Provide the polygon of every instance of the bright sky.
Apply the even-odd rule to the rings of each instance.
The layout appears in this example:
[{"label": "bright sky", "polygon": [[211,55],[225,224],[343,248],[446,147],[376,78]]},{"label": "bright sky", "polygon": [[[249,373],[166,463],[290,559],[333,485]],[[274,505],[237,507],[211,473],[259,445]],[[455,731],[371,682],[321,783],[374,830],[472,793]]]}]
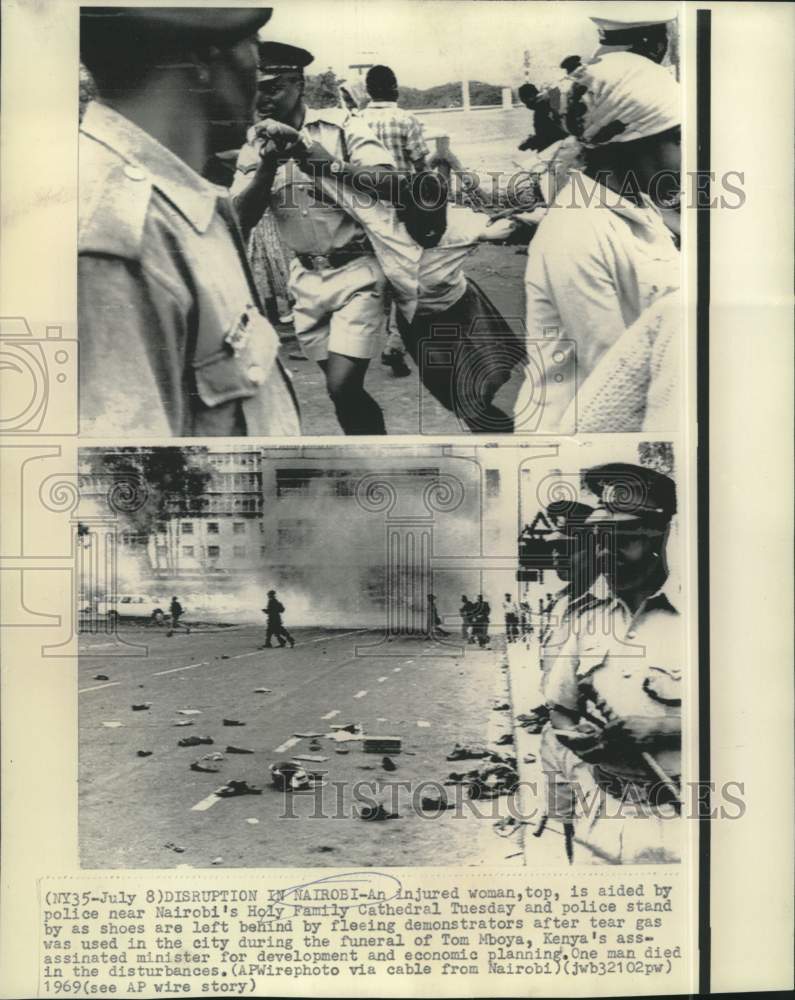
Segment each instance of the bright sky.
[{"label": "bright sky", "polygon": [[[523,55],[525,48],[531,53],[531,80],[549,82],[558,75],[554,69],[563,57],[571,54],[590,55],[597,46],[597,32],[588,15],[605,17],[617,12],[627,19],[638,15],[638,4],[555,2],[531,2],[527,0],[288,0],[272,0],[275,11],[261,36],[302,46],[316,56],[308,72],[321,72],[330,67],[340,76],[347,75],[349,64],[385,62],[393,68],[402,84],[423,88],[465,78],[516,87],[524,80]],[[648,19],[657,15],[658,4],[643,3],[641,16]],[[659,16],[669,15],[672,4],[667,4]]]}]

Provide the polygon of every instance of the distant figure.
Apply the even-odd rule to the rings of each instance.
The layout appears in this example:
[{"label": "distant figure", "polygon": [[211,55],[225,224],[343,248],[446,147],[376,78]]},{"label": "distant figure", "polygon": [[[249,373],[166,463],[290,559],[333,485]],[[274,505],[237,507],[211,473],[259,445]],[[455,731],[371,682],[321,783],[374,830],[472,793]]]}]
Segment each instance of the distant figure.
[{"label": "distant figure", "polygon": [[443,637],[447,637],[450,633],[442,628],[442,621],[437,608],[434,594],[427,594],[427,633],[428,637],[433,638],[438,636]]},{"label": "distant figure", "polygon": [[462,595],[461,600],[462,602],[459,611],[462,620],[461,633],[462,639],[469,643],[474,643],[474,637],[469,633],[472,626],[472,615],[474,607],[473,603],[469,601],[467,595]]},{"label": "distant figure", "polygon": [[568,75],[575,71],[582,63],[582,58],[578,55],[571,55],[566,57],[561,61],[560,66]]},{"label": "distant figure", "polygon": [[473,612],[473,632],[478,644],[481,648],[485,648],[489,641],[490,607],[489,603],[485,601],[482,594],[479,594]]},{"label": "distant figure", "polygon": [[519,99],[527,108],[533,112],[533,133],[518,146],[519,151],[533,150],[539,153],[554,143],[566,138],[567,134],[552,118],[550,105],[546,94],[541,92],[536,86],[528,82],[519,87],[518,92]]},{"label": "distant figure", "polygon": [[181,627],[189,634],[190,632],[190,627],[186,625],[180,625],[180,617],[184,614],[184,610],[175,594],[171,601],[169,610],[171,620],[169,629],[167,633],[167,637],[172,636],[175,630]]},{"label": "distant figure", "polygon": [[414,114],[398,107],[398,81],[391,68],[380,64],[369,68],[365,83],[371,102],[359,113],[392,155],[397,169],[417,172],[426,170],[430,150],[424,138],[422,126]]},{"label": "distant figure", "polygon": [[519,634],[519,614],[517,604],[514,602],[510,593],[504,594],[503,609],[506,631],[506,641],[511,642],[518,638]]},{"label": "distant figure", "polygon": [[289,641],[291,649],[295,644],[295,640],[286,629],[283,624],[281,616],[285,610],[284,605],[277,599],[275,590],[270,590],[267,594],[268,600],[267,605],[263,610],[267,618],[266,639],[263,648],[272,648],[272,638],[276,637],[280,648],[284,648]]},{"label": "distant figure", "polygon": [[[411,112],[398,108],[398,83],[394,72],[387,66],[375,65],[368,70],[365,83],[371,102],[358,113],[390,153],[398,170],[417,172],[426,170],[430,150],[424,138],[422,126]],[[404,377],[410,374],[411,370],[406,363],[404,346],[388,302],[388,336],[381,358],[382,363],[391,368],[395,377]]]}]

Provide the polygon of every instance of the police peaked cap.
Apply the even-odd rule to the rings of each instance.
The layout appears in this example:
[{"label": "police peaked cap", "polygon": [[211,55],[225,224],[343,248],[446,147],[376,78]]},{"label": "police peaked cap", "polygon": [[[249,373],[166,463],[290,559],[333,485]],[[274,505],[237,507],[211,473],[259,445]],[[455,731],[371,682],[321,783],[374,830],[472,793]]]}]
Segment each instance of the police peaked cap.
[{"label": "police peaked cap", "polygon": [[635,521],[667,524],[677,511],[675,482],[668,476],[649,468],[627,463],[609,463],[586,470],[583,475],[585,484],[599,499],[599,504],[587,521],[589,525]]},{"label": "police peaked cap", "polygon": [[258,47],[259,81],[271,80],[286,72],[302,72],[304,68],[314,61],[314,56],[308,50],[289,44],[269,40],[260,42]]},{"label": "police peaked cap", "polygon": [[555,530],[556,535],[564,536],[572,532],[575,528],[584,526],[587,518],[593,513],[593,507],[575,500],[555,500],[546,507],[547,519]]},{"label": "police peaked cap", "polygon": [[272,16],[273,8],[267,7],[89,7],[81,9],[80,17],[82,38],[86,40],[126,41],[130,46],[155,44],[159,46],[182,47],[186,43],[230,45],[255,34]]}]

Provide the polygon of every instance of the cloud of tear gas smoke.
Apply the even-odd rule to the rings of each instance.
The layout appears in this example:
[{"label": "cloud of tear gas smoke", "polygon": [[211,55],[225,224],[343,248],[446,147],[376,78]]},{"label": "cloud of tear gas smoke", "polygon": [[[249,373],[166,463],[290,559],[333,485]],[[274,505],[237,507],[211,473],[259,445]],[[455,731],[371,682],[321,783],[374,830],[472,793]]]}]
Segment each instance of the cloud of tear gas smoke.
[{"label": "cloud of tear gas smoke", "polygon": [[[274,496],[266,489],[261,535],[253,537],[266,554],[247,569],[230,573],[191,574],[151,572],[148,554],[119,551],[116,593],[145,594],[164,602],[164,611],[176,593],[188,620],[265,625],[264,609],[268,590],[275,589],[285,608],[283,619],[286,626],[319,626],[327,628],[383,628],[388,620],[406,632],[423,632],[427,626],[427,593],[434,592],[443,623],[456,630],[461,594],[466,593],[473,598],[488,588],[479,570],[466,568],[468,558],[480,552],[481,526],[480,474],[476,464],[451,460],[426,463],[440,470],[440,477],[406,468],[365,468],[357,461],[354,473],[343,480],[331,470],[315,477],[299,496]],[[357,496],[357,485],[366,480],[371,492]],[[434,569],[433,561],[441,555],[447,565]],[[440,509],[428,508],[430,490]],[[493,587],[492,604],[500,599],[499,587]]]}]

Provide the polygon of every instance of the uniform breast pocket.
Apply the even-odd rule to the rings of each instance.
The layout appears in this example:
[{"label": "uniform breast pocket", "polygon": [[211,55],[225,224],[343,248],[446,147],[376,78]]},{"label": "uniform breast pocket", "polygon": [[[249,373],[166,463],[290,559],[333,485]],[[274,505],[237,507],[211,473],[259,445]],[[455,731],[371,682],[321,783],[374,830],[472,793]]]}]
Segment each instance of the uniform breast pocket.
[{"label": "uniform breast pocket", "polygon": [[253,306],[247,305],[228,326],[222,347],[219,351],[195,361],[193,367],[197,393],[206,406],[213,407],[235,400],[244,400],[255,396],[275,365],[278,348],[278,337],[269,323]]}]

